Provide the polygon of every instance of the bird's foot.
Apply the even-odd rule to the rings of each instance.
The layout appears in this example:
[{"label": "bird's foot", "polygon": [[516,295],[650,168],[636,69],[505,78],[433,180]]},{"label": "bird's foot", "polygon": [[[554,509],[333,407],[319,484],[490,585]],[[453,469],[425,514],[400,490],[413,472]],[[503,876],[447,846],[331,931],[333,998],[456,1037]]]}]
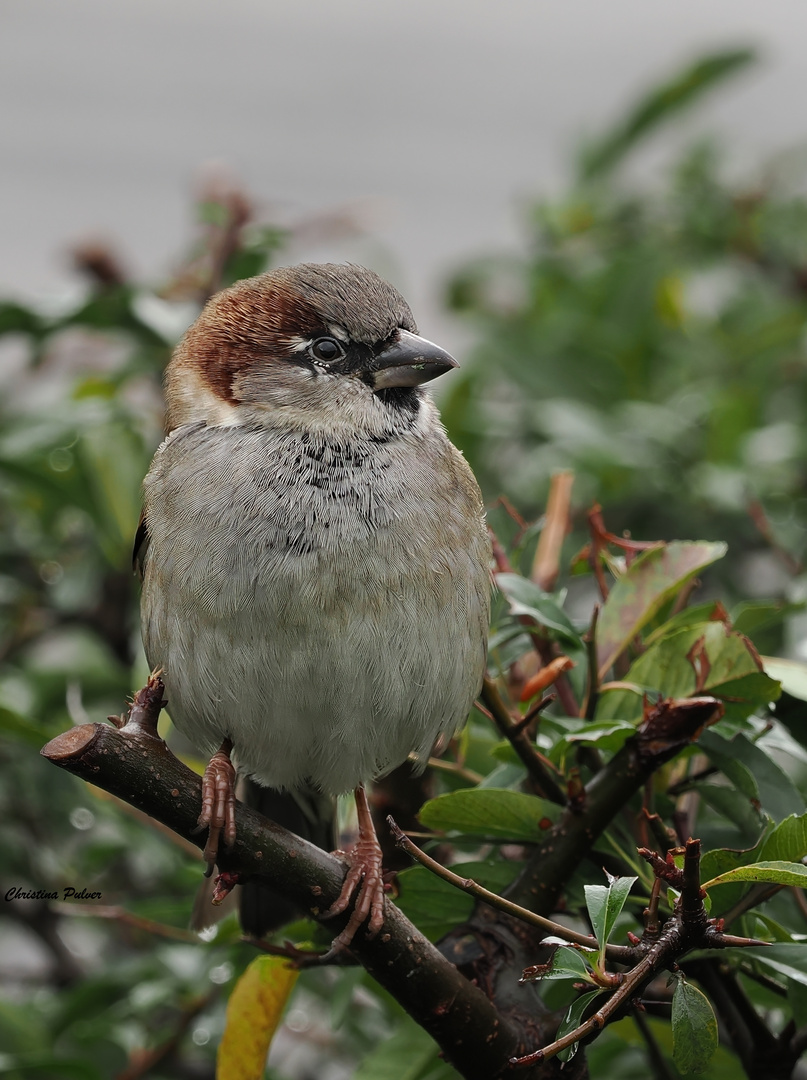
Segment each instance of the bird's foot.
[{"label": "bird's foot", "polygon": [[207,865],[206,876],[211,875],[218,856],[221,840],[228,847],[234,843],[236,835],[235,810],[235,770],[230,757],[232,742],[226,738],[221,747],[206,766],[202,780],[202,809],[198,819],[199,829],[208,828],[208,836],[203,856]]},{"label": "bird's foot", "polygon": [[359,834],[356,844],[345,853],[339,853],[347,862],[349,868],[338,899],[324,914],[325,918],[333,917],[347,910],[355,893],[355,902],[346,927],[335,939],[323,960],[327,960],[343,949],[349,946],[359,928],[367,921],[367,938],[373,938],[383,925],[385,888],[382,876],[382,851],[375,832],[364,788],[359,786],[355,793],[358,815]]}]

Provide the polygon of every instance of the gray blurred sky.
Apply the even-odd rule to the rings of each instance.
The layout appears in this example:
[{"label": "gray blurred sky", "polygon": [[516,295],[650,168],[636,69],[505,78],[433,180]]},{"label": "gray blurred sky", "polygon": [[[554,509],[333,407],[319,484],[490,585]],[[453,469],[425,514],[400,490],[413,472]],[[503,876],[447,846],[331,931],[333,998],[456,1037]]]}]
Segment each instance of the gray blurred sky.
[{"label": "gray blurred sky", "polygon": [[559,188],[571,148],[583,133],[599,131],[639,90],[707,48],[751,43],[760,47],[763,61],[699,112],[698,127],[722,131],[738,159],[748,164],[805,138],[807,4],[802,0],[486,0],[165,0],[3,0],[0,10],[0,294],[33,295],[54,289],[67,279],[66,245],[91,233],[115,237],[135,272],[158,280],[191,235],[190,195],[201,167],[214,160],[226,163],[264,206],[287,220],[346,204],[361,209],[378,240],[334,244],[328,250],[300,250],[294,256],[362,259],[391,274],[408,294],[425,331],[431,315],[433,286],[462,256],[515,243],[518,199]]}]

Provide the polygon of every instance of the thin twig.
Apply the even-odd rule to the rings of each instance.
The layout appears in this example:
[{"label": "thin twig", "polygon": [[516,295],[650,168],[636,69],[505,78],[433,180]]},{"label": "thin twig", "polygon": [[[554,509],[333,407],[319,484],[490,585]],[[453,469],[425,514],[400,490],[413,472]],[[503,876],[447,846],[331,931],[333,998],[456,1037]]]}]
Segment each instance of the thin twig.
[{"label": "thin twig", "polygon": [[480,697],[487,709],[488,714],[504,737],[508,739],[524,765],[536,789],[544,797],[560,805],[566,805],[566,795],[554,775],[555,768],[549,760],[538,751],[524,730],[518,728],[518,722],[514,720],[504,702],[494,681],[487,676],[484,681]]},{"label": "thin twig", "polygon": [[154,935],[197,945],[200,939],[195,932],[166,924],[134,914],[119,906],[87,904],[77,904],[66,902],[54,902],[53,907],[60,915],[71,916],[92,917],[114,921]]},{"label": "thin twig", "polygon": [[483,775],[478,773],[473,770],[454,761],[438,758],[431,756],[428,760],[429,767],[451,773],[468,781],[470,784],[477,785],[484,779]]},{"label": "thin twig", "polygon": [[[596,947],[596,940],[593,936],[582,934],[532,912],[486,889],[473,879],[461,877],[429,856],[414,844],[390,815],[386,820],[397,845],[401,847],[418,863],[443,880],[462,891],[526,923],[572,943],[591,949]],[[634,950],[628,947],[613,946],[608,948],[610,957],[617,962],[624,962],[635,956]]]}]

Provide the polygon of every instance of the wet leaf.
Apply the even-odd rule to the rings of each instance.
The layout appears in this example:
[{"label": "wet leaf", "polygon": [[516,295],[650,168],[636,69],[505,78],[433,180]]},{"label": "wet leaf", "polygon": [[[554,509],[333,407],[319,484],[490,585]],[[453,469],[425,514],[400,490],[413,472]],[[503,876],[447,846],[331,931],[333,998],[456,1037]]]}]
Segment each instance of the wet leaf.
[{"label": "wet leaf", "polygon": [[[601,990],[593,990],[579,996],[569,1009],[558,1028],[556,1038],[560,1039],[578,1027],[583,1023],[583,1017],[591,1003],[599,996],[605,992]],[[569,1047],[559,1052],[557,1056],[561,1062],[566,1062],[572,1058],[578,1049],[579,1043],[575,1042]]]},{"label": "wet leaf", "polygon": [[778,764],[767,754],[741,733],[728,740],[717,731],[711,730],[701,734],[699,745],[715,764],[729,777],[740,781],[736,786],[752,799],[758,798],[763,809],[776,821],[792,816],[794,810],[805,811],[804,799],[792,781]]},{"label": "wet leaf", "polygon": [[608,885],[585,885],[584,889],[587,908],[594,932],[600,947],[600,956],[604,958],[604,951],[617,919],[623,908],[633,885],[639,879],[635,877],[614,877],[607,873]]},{"label": "wet leaf", "polygon": [[[719,698],[724,702],[726,717],[745,719],[757,709],[780,696],[780,685],[766,674],[752,645],[744,636],[733,631],[720,621],[708,621],[658,639],[631,666],[625,678],[626,682],[652,689],[663,697],[676,699],[705,694]],[[627,691],[616,689],[602,696],[597,712],[597,720],[638,718],[641,712],[641,699]]]},{"label": "wet leaf", "polygon": [[717,1023],[711,1004],[701,991],[680,977],[673,993],[672,1008],[673,1056],[677,1068],[685,1075],[702,1072],[706,1067],[717,1049],[718,1041]]}]

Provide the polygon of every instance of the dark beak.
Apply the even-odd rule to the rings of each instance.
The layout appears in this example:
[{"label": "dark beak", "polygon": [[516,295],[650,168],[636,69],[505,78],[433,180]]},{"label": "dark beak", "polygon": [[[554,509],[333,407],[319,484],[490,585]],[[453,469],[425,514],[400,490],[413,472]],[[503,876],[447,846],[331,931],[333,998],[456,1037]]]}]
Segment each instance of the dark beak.
[{"label": "dark beak", "polygon": [[420,385],[436,378],[459,365],[452,356],[430,341],[400,328],[396,340],[375,357],[369,379],[374,391],[397,387],[411,387]]}]

